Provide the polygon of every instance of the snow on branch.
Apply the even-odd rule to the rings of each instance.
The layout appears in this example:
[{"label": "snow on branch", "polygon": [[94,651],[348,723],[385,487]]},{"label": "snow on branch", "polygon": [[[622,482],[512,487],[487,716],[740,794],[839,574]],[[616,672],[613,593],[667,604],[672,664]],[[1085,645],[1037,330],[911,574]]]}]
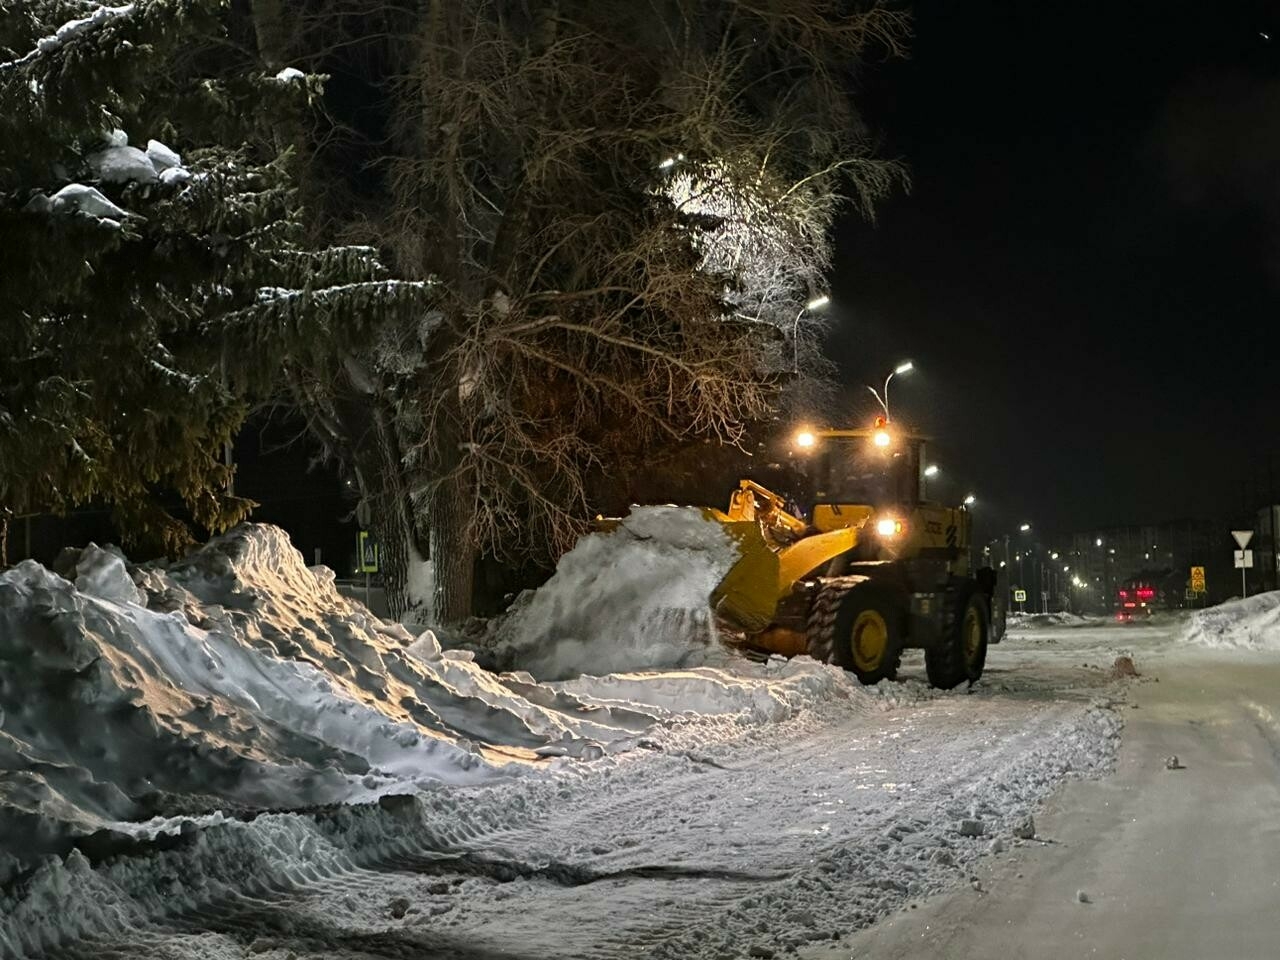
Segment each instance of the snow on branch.
[{"label": "snow on branch", "polygon": [[86,17],[66,22],[52,34],[39,39],[35,48],[17,59],[0,63],[0,70],[10,69],[33,61],[41,56],[59,50],[67,44],[113,20],[131,15],[137,6],[133,2],[118,6],[99,5]]}]

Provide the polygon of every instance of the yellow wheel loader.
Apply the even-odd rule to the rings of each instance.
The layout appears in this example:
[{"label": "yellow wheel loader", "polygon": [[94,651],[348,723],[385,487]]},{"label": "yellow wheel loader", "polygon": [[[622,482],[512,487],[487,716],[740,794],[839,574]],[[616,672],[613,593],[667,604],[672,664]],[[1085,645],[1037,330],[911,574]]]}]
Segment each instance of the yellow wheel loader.
[{"label": "yellow wheel loader", "polygon": [[742,480],[726,510],[706,509],[707,516],[723,524],[739,546],[739,559],[712,593],[711,604],[728,635],[749,648],[791,656],[805,653],[851,671],[866,685],[895,677],[903,649],[923,647],[929,683],[948,689],[981,677],[988,645],[1000,641],[1004,635],[1006,591],[996,570],[971,567],[971,514],[963,506],[949,507],[926,499],[925,438],[903,431],[880,417],[870,429],[805,431],[796,436],[797,449],[806,458],[815,493],[809,511],[789,511],[782,497],[752,481]]}]

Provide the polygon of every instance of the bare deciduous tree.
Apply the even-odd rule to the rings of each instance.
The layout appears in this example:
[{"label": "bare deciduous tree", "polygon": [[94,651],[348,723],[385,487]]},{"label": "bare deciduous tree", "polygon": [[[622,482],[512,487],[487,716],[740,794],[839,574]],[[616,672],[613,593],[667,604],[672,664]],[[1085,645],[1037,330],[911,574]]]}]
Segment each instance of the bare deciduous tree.
[{"label": "bare deciduous tree", "polygon": [[853,8],[836,0],[701,3],[697,0],[555,0],[534,4],[494,0],[430,0],[400,8],[379,3],[376,35],[362,35],[345,2],[313,0],[306,23],[317,50],[367,46],[365,60],[385,92],[388,140],[381,148],[385,198],[369,214],[367,237],[385,247],[404,276],[432,282],[432,312],[404,326],[373,331],[369,342],[332,363],[292,373],[329,448],[357,464],[362,491],[375,510],[396,614],[426,600],[409,590],[410,565],[428,551],[435,564],[434,618],[449,623],[469,613],[477,551],[511,555],[561,549],[579,533],[590,506],[589,475],[630,460],[648,447],[706,437],[737,444],[750,423],[768,416],[799,371],[823,371],[816,338],[800,311],[822,284],[832,216],[846,196],[867,212],[903,175],[894,163],[877,159],[848,99],[849,72],[873,49],[898,54],[908,26],[903,14],[878,1]]}]

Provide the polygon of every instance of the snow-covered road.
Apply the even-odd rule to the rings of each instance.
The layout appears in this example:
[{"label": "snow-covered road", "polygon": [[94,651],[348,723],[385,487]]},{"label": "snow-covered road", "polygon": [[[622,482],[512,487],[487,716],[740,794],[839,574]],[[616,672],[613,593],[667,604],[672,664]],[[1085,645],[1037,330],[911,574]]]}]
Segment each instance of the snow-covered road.
[{"label": "snow-covered road", "polygon": [[[1099,781],[1070,783],[1051,798],[1037,824],[1046,844],[983,861],[978,868],[981,892],[960,886],[858,934],[839,948],[803,952],[810,960],[846,960],[851,956],[895,960],[920,957],[1062,960],[1081,957],[1268,960],[1280,954],[1280,915],[1274,908],[1280,893],[1280,655],[1230,644],[1210,650],[1166,642],[1157,632],[1151,637],[1137,636],[1139,665],[1160,682],[1133,684],[1125,711],[1126,725],[1116,773]],[[1258,623],[1274,618],[1276,595],[1271,594],[1265,612],[1248,630],[1258,638]],[[1069,644],[1058,630],[1040,637]],[[1272,629],[1269,646],[1277,647],[1280,636]]]},{"label": "snow-covered road", "polygon": [[[206,830],[195,842],[116,869],[109,883],[85,866],[70,881],[92,897],[127,898],[117,930],[52,951],[63,957],[271,957],[713,957],[780,956],[836,940],[930,894],[969,884],[981,856],[1023,846],[1024,818],[1067,777],[1105,772],[1117,748],[1125,686],[1108,671],[1117,637],[1136,639],[1133,632],[1053,630],[1030,633],[991,652],[989,680],[971,692],[936,693],[914,679],[823,702],[783,723],[749,726],[709,743],[697,724],[616,760],[584,765],[555,778],[522,778],[483,787],[450,787],[368,806],[274,815]],[[921,665],[907,662],[906,676],[923,676]]]}]

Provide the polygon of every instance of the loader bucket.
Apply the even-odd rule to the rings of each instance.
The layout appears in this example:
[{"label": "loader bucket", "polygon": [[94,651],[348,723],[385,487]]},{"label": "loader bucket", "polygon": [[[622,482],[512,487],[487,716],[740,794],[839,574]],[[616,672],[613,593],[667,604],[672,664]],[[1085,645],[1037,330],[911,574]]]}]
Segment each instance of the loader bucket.
[{"label": "loader bucket", "polygon": [[779,596],[779,557],[769,545],[756,521],[721,521],[726,531],[739,545],[739,559],[713,591],[710,599],[712,608],[719,616],[749,633],[762,632],[775,618]]},{"label": "loader bucket", "polygon": [[843,528],[807,536],[785,546],[772,546],[756,521],[735,521],[721,519],[725,529],[738,544],[740,557],[711,594],[711,605],[717,615],[750,634],[762,633],[775,622],[779,605],[804,578],[820,571],[835,558],[852,549],[857,543],[858,529]]}]

